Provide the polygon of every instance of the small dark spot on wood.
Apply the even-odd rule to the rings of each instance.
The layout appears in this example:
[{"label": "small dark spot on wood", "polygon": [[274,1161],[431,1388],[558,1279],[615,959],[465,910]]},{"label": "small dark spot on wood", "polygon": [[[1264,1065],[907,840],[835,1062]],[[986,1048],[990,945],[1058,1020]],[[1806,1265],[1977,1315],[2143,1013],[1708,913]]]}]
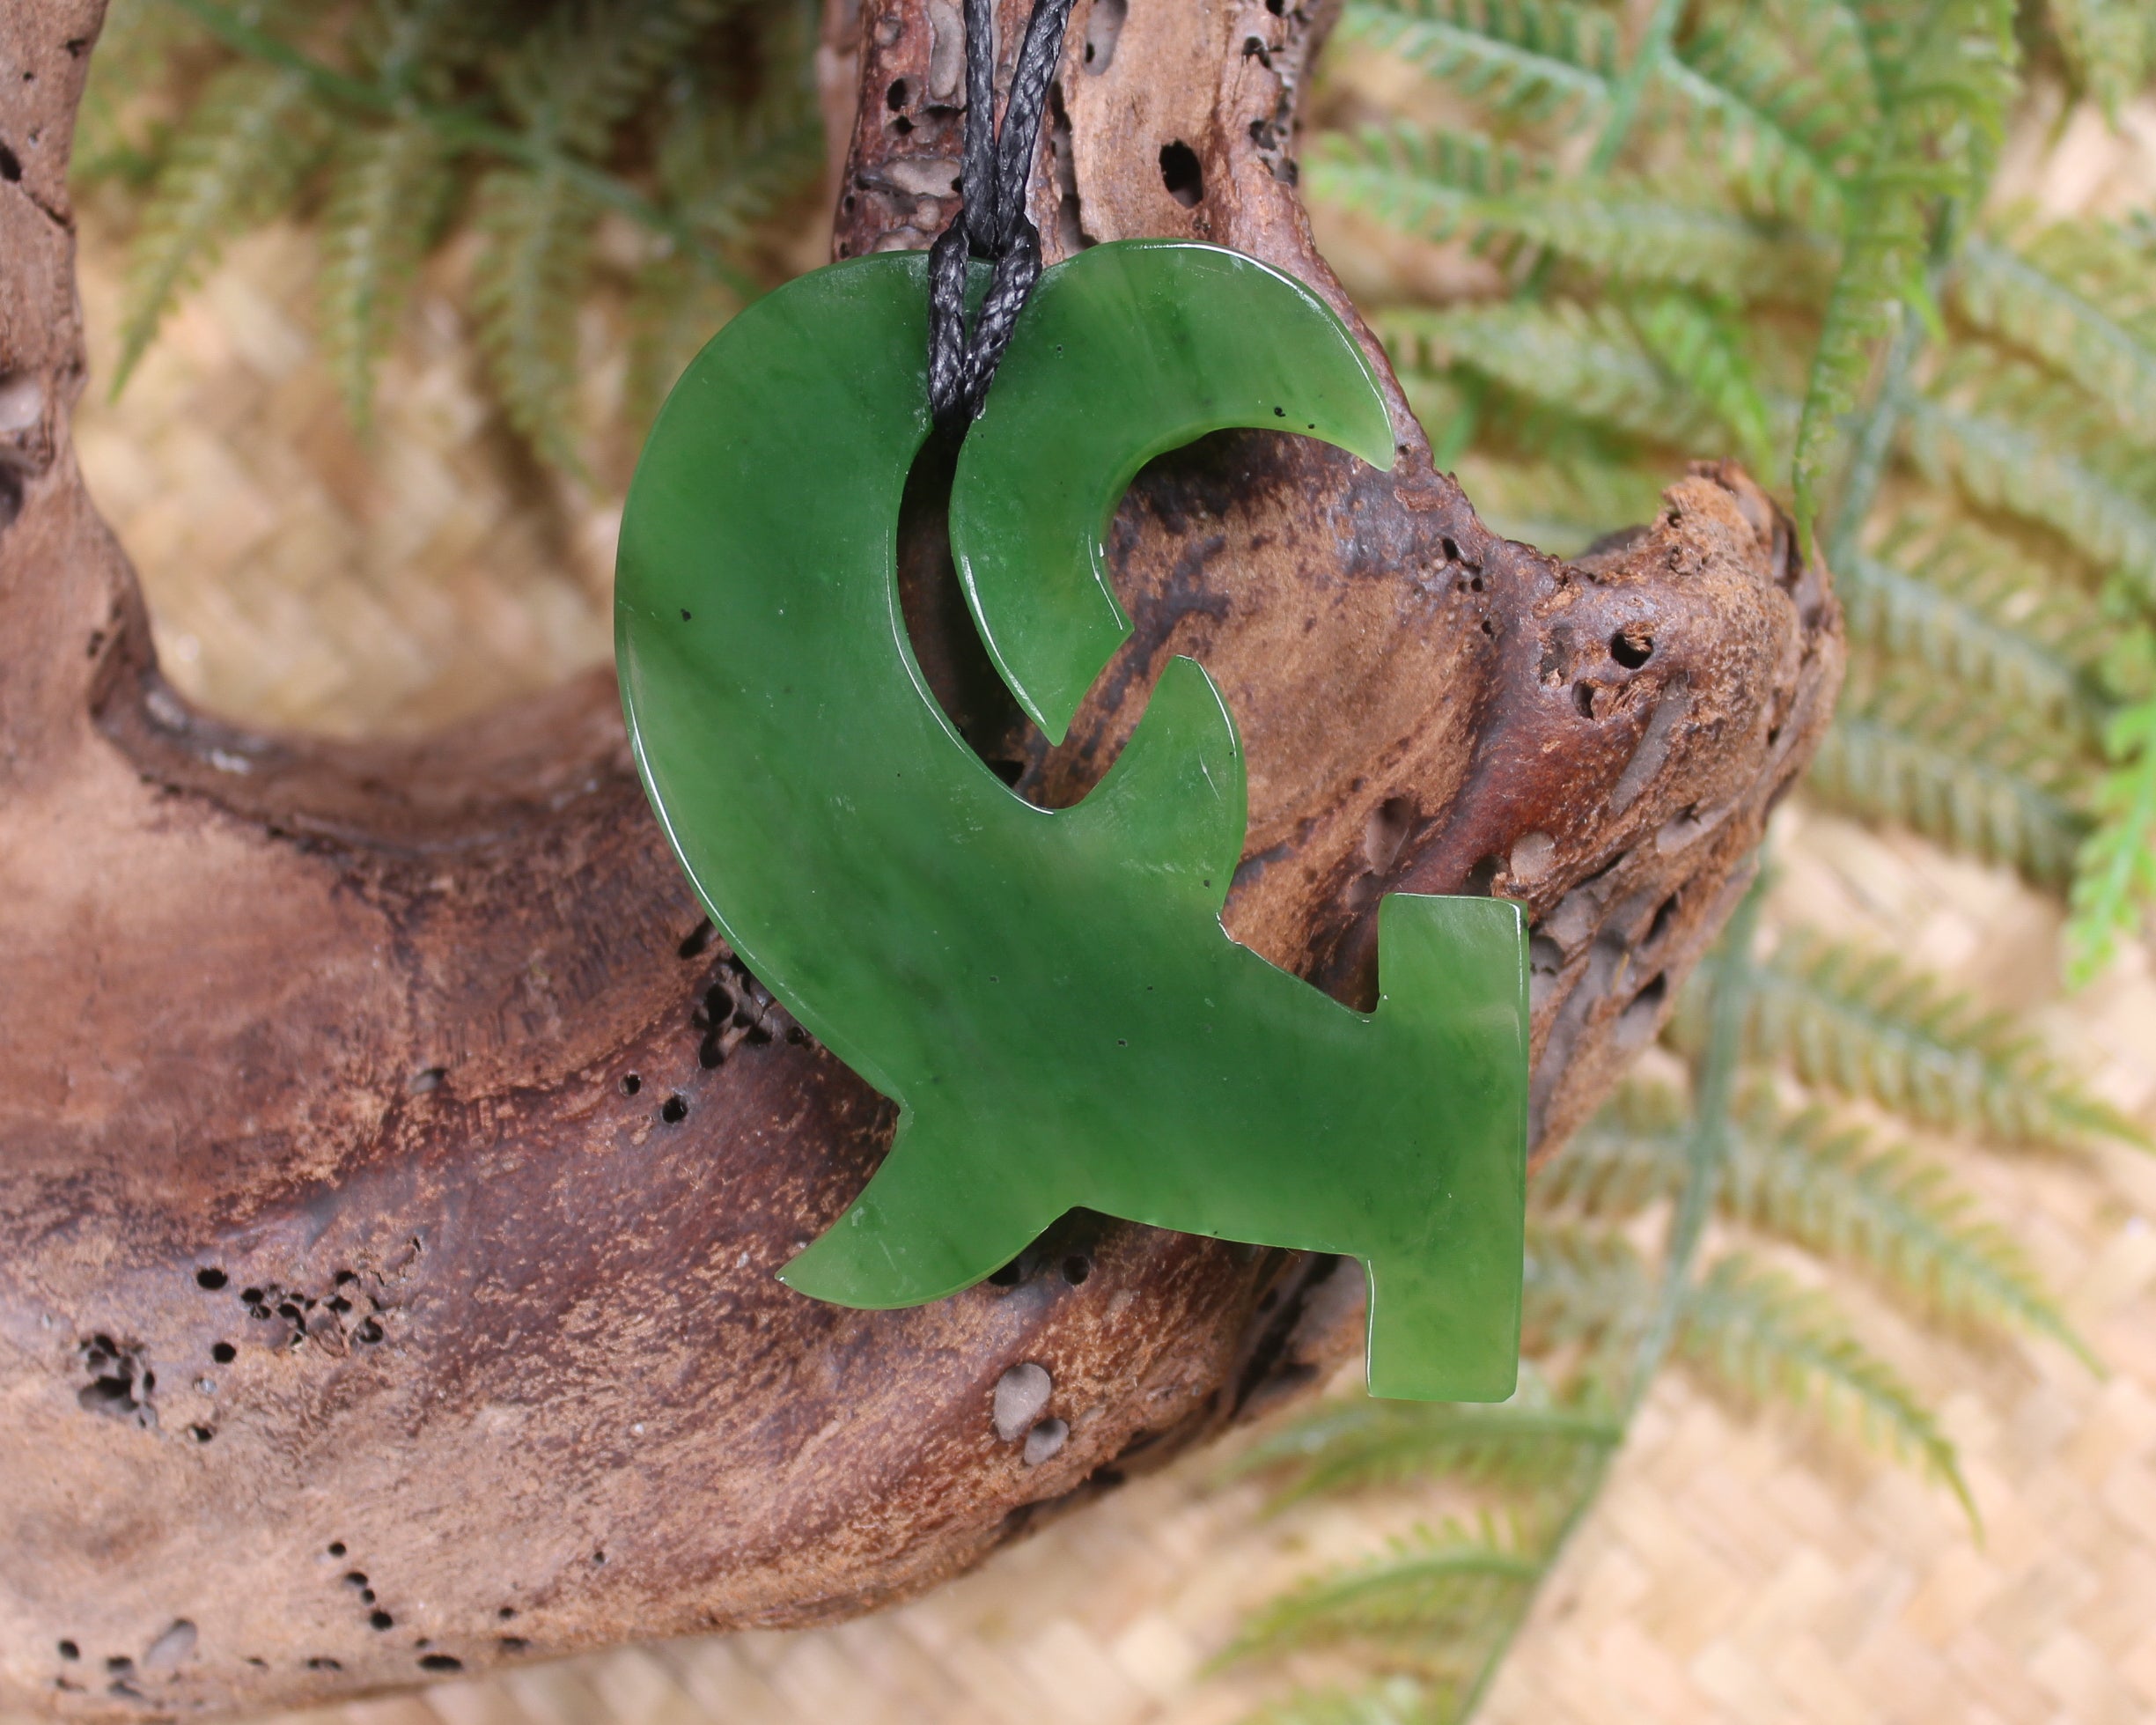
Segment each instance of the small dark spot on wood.
[{"label": "small dark spot on wood", "polygon": [[224,1287],[228,1281],[227,1274],[221,1268],[205,1267],[197,1270],[195,1279],[198,1286],[208,1291],[217,1291]]},{"label": "small dark spot on wood", "polygon": [[1654,638],[1645,623],[1633,623],[1626,625],[1613,635],[1608,645],[1611,656],[1621,666],[1628,669],[1637,669],[1648,662],[1654,651]]},{"label": "small dark spot on wood", "polygon": [[909,100],[909,92],[906,80],[901,77],[892,81],[886,90],[887,107],[894,113],[906,108]]},{"label": "small dark spot on wood", "polygon": [[511,1635],[498,1637],[497,1645],[504,1653],[511,1655],[519,1654],[526,1650],[529,1644],[526,1638]]},{"label": "small dark spot on wood", "polygon": [[305,1662],[307,1670],[326,1672],[337,1672],[342,1670],[341,1662],[332,1656],[312,1656]]},{"label": "small dark spot on wood", "polygon": [[420,1657],[418,1663],[422,1670],[432,1672],[446,1672],[460,1671],[464,1668],[461,1660],[453,1655],[438,1653],[430,1653]]},{"label": "small dark spot on wood", "polygon": [[641,1088],[641,1080],[639,1075],[633,1072],[623,1075],[619,1083],[620,1091],[625,1096],[635,1096]]},{"label": "small dark spot on wood", "polygon": [[714,925],[707,918],[680,942],[677,949],[678,956],[684,960],[690,960],[701,956],[708,948],[715,934]]},{"label": "small dark spot on wood", "polygon": [[355,1332],[356,1339],[363,1344],[372,1345],[382,1341],[385,1333],[381,1325],[378,1321],[371,1318],[361,1324]]},{"label": "small dark spot on wood", "polygon": [[391,1613],[385,1610],[377,1609],[371,1613],[368,1620],[371,1627],[378,1632],[386,1632],[394,1627],[394,1620]]},{"label": "small dark spot on wood", "polygon": [[19,181],[22,176],[22,171],[19,160],[13,151],[4,143],[0,143],[0,179],[11,183]]},{"label": "small dark spot on wood", "polygon": [[666,1124],[678,1124],[686,1117],[688,1109],[687,1102],[681,1095],[675,1094],[668,1098],[660,1109],[660,1117]]},{"label": "small dark spot on wood", "polygon": [[416,1095],[429,1094],[439,1087],[445,1078],[445,1068],[439,1066],[430,1066],[416,1072],[408,1081],[408,1093]]},{"label": "small dark spot on wood", "polygon": [[364,1572],[354,1570],[345,1574],[342,1578],[344,1584],[356,1589],[364,1589],[369,1586],[369,1578]]},{"label": "small dark spot on wood", "polygon": [[1591,719],[1595,719],[1595,705],[1596,691],[1593,686],[1583,681],[1575,684],[1573,689],[1574,704],[1582,717]]},{"label": "small dark spot on wood", "polygon": [[1083,1254],[1070,1254],[1063,1260],[1062,1272],[1064,1279],[1071,1286],[1081,1286],[1089,1277],[1092,1272],[1091,1260]]},{"label": "small dark spot on wood", "polygon": [[228,1342],[220,1341],[213,1345],[210,1351],[213,1360],[220,1364],[230,1364],[236,1357],[236,1347]]},{"label": "small dark spot on wood", "polygon": [[497,1618],[504,1621],[512,1620],[517,1615],[516,1608],[510,1606],[504,1605],[497,1609]]},{"label": "small dark spot on wood", "polygon": [[1127,18],[1129,0],[1095,0],[1088,16],[1081,62],[1087,73],[1098,76],[1107,71],[1114,57],[1120,33]]},{"label": "small dark spot on wood", "polygon": [[215,1436],[214,1429],[198,1423],[190,1425],[187,1429],[189,1436],[198,1444],[208,1444]]},{"label": "small dark spot on wood", "polygon": [[79,1645],[70,1639],[62,1639],[57,1645],[57,1650],[60,1657],[66,1661],[77,1661],[80,1657]]},{"label": "small dark spot on wood", "polygon": [[327,1555],[333,1558],[342,1558],[345,1556],[348,1549],[344,1542],[338,1540],[331,1543],[327,1548]]}]

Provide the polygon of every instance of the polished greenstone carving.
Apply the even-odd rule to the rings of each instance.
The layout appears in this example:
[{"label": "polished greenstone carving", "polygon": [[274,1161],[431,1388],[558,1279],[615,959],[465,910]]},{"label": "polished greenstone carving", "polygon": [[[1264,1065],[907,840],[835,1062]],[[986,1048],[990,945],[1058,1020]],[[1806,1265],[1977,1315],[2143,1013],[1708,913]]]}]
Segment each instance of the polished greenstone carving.
[{"label": "polished greenstone carving", "polygon": [[[853,1307],[891,1308],[943,1297],[994,1272],[1071,1206],[1227,1239],[1357,1256],[1371,1279],[1369,1384],[1380,1396],[1498,1399],[1514,1383],[1521,1267],[1527,1035],[1524,926],[1518,906],[1492,899],[1389,896],[1379,908],[1380,1004],[1358,1014],[1229,940],[1218,919],[1245,836],[1245,768],[1231,713],[1196,662],[1172,660],[1120,759],[1078,807],[1052,813],[1025,803],[972,754],[930,694],[909,647],[896,595],[895,526],[910,465],[931,430],[925,389],[926,259],[905,253],[843,262],[795,281],[742,312],[689,366],[651,432],[623,520],[617,603],[618,664],[636,757],[669,838],[713,920],[754,972],[835,1054],[902,1108],[895,1144],[857,1201],[781,1273],[800,1292]],[[1302,285],[1247,258],[1204,246],[1146,241],[1096,247],[1043,275],[960,456],[949,518],[969,602],[1001,672],[1031,715],[1056,737],[1129,627],[1107,583],[1100,538],[1122,489],[1150,456],[1225,425],[1289,429],[1390,466],[1392,430],[1369,365],[1341,322]]]}]

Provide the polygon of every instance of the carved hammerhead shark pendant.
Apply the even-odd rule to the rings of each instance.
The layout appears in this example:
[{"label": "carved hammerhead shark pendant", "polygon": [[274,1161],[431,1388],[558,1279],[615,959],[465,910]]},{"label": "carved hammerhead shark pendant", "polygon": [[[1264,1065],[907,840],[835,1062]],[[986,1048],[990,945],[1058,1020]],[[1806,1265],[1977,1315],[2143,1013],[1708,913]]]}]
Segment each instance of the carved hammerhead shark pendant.
[{"label": "carved hammerhead shark pendant", "polygon": [[[850,1209],[780,1272],[801,1294],[857,1308],[894,1308],[942,1298],[994,1272],[1074,1205],[1188,1233],[1359,1257],[1370,1279],[1368,1385],[1378,1396],[1500,1400],[1514,1387],[1520,1320],[1528,1051],[1526,932],[1519,906],[1487,898],[1390,895],[1379,907],[1380,1004],[1357,1013],[1229,939],[1219,918],[1246,835],[1245,764],[1232,714],[1196,661],[1173,659],[1114,767],[1078,807],[1050,812],[1015,795],[958,736],[917,668],[898,603],[895,525],[910,467],[928,435],[926,255],[887,253],[819,269],[754,303],[716,335],[675,387],[648,440],[628,501],[618,560],[617,659],[629,731],[647,792],[696,894],[733,948],[812,1034],[902,1110],[891,1152]],[[954,555],[981,638],[1020,705],[1056,741],[1130,626],[1108,584],[1102,538],[1115,505],[1144,461],[1216,429],[1252,426],[1317,437],[1388,468],[1394,434],[1372,369],[1345,326],[1301,284],[1240,254],[1197,244],[1135,240],[1094,247],[1042,275],[959,456],[948,513]]]}]

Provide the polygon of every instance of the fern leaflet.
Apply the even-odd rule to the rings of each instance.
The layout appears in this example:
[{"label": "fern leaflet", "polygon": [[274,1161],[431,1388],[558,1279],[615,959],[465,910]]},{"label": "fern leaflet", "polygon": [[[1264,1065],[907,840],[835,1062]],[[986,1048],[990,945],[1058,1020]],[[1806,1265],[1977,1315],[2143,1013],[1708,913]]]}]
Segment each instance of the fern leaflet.
[{"label": "fern leaflet", "polygon": [[355,425],[364,429],[370,422],[374,372],[394,335],[410,289],[453,188],[449,162],[437,132],[423,124],[408,121],[357,135],[338,162],[325,216],[320,297],[322,335],[328,362]]},{"label": "fern leaflet", "polygon": [[2146,906],[2156,900],[2156,698],[2124,708],[2113,720],[2106,741],[2116,766],[2101,779],[2093,799],[2096,822],[2077,860],[2069,929],[2071,976],[2082,981],[2090,978],[2107,962],[2121,940],[2138,934],[2145,921]]},{"label": "fern leaflet", "polygon": [[2086,829],[2073,796],[2079,763],[2072,745],[2037,726],[1957,698],[1945,690],[1890,681],[1879,689],[1846,697],[1812,764],[1808,781],[1825,799],[1869,818],[1903,824],[1951,848],[2014,866],[2037,884],[2057,887],[2069,878],[2073,855]]},{"label": "fern leaflet", "polygon": [[2145,1146],[2141,1129],[2088,1093],[2002,1015],[1980,1012],[1966,997],[1949,993],[1893,959],[1792,929],[1755,970],[1746,1028],[1748,1046],[1755,1058],[1788,1062],[1805,1082],[1871,1101],[1922,1124],[1948,1130],[1982,1129],[2003,1142],[2072,1149],[2101,1138]]},{"label": "fern leaflet", "polygon": [[1870,365],[1873,343],[1888,328],[1890,310],[1910,288],[1922,262],[1934,203],[1966,197],[1978,182],[1987,154],[2003,130],[2003,111],[2013,90],[2012,0],[1925,0],[1918,7],[1870,9],[1861,16],[1880,101],[1880,115],[1867,158],[1846,194],[1843,261],[1826,306],[1801,417],[1793,468],[1799,521],[1808,534],[1818,509],[1817,490],[1839,417],[1853,408]]},{"label": "fern leaflet", "polygon": [[570,473],[581,472],[575,434],[576,327],[582,276],[588,268],[593,212],[586,198],[559,172],[505,167],[489,172],[478,188],[478,221],[487,240],[474,291],[479,340],[489,379],[512,426],[549,462]]},{"label": "fern leaflet", "polygon": [[305,77],[287,70],[242,63],[222,73],[185,122],[158,177],[131,254],[114,389],[121,389],[173,300],[212,266],[226,240],[276,214],[314,162],[325,130]]},{"label": "fern leaflet", "polygon": [[1900,1456],[1909,1457],[1954,1493],[1974,1525],[1979,1518],[1954,1448],[1914,1392],[1887,1364],[1865,1348],[1829,1299],[1736,1252],[1718,1261],[1688,1296],[1679,1345],[1684,1359],[1752,1402],[1777,1400],[1816,1410],[1829,1424]]},{"label": "fern leaflet", "polygon": [[1954,301],[1975,326],[2036,355],[2103,404],[2124,430],[2141,439],[2156,441],[2156,262],[2105,225],[2075,222],[2037,230],[2027,222],[1972,235],[1962,247],[1954,279]]},{"label": "fern leaflet", "polygon": [[1384,50],[1451,83],[1464,94],[1497,111],[1535,121],[1593,113],[1608,104],[1617,64],[1617,36],[1613,18],[1607,13],[1564,0],[1354,0],[1342,17],[1340,40]]}]

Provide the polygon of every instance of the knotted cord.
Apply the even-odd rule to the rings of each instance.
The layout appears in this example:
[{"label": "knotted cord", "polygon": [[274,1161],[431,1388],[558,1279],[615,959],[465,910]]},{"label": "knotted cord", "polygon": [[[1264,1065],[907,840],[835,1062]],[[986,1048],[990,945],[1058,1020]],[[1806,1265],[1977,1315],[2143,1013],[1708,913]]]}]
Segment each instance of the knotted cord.
[{"label": "knotted cord", "polygon": [[[1026,193],[1050,77],[1058,60],[1072,0],[1034,0],[1000,129],[994,123],[994,0],[965,0],[966,105],[960,184],[963,203],[931,249],[929,383],[931,409],[938,422],[964,424],[977,413],[1021,309],[1041,269],[1039,231],[1026,213]],[[990,285],[969,334],[965,303],[968,262],[976,258],[994,264]]]}]

